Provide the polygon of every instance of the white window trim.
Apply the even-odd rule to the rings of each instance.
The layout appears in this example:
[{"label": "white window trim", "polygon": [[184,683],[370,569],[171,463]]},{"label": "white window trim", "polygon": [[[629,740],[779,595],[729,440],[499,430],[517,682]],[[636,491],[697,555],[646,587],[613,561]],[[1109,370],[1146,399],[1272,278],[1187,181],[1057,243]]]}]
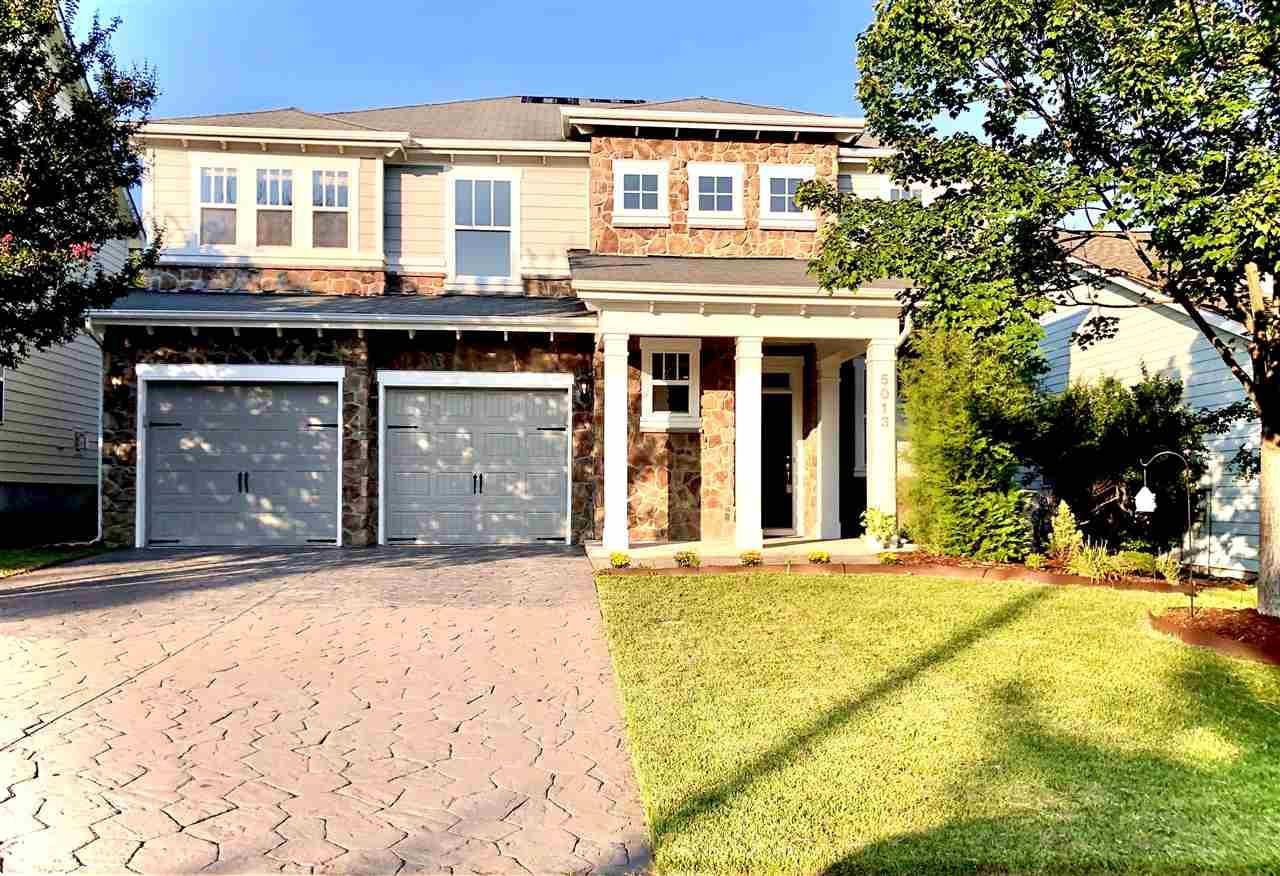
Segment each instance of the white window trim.
[{"label": "white window trim", "polygon": [[[445,214],[445,253],[446,289],[450,291],[485,292],[523,292],[523,285],[520,254],[521,250],[520,226],[522,219],[520,184],[522,174],[519,168],[480,166],[453,166],[443,174],[445,190],[444,204]],[[511,263],[509,277],[496,278],[461,275],[456,272],[455,182],[468,179],[473,180],[499,180],[511,182],[511,218],[510,235]]]},{"label": "white window trim", "polygon": [[[613,159],[614,200],[613,205],[612,224],[616,227],[666,227],[670,225],[669,161],[663,160]],[[654,210],[626,210],[623,206],[623,178],[625,174],[656,174],[658,178],[658,208]]]},{"label": "white window trim", "polygon": [[[202,234],[204,209],[221,210],[232,210],[236,215],[235,239],[239,242],[239,209],[241,200],[242,182],[239,169],[233,162],[222,165],[202,165],[196,168],[195,179],[192,190],[197,205],[193,227],[197,236]],[[203,196],[203,173],[205,169],[222,171],[224,190],[224,200],[220,202],[214,201],[204,201]],[[236,181],[236,201],[225,201],[225,189],[228,170]]]},{"label": "white window trim", "polygon": [[[263,253],[286,252],[296,248],[295,242],[300,240],[299,233],[298,186],[297,188],[298,174],[291,166],[269,164],[255,169],[252,183],[253,235],[252,239],[255,250]],[[259,215],[262,211],[273,212],[280,212],[289,211],[291,224],[290,241],[289,245],[265,245],[257,243],[257,227]],[[270,172],[289,172],[291,204],[258,203],[257,197],[258,173]],[[283,200],[283,175],[280,179],[281,197]],[[237,213],[237,225],[239,226],[239,213]],[[239,227],[236,233],[239,241]],[[268,193],[270,178],[268,177]]]},{"label": "white window trim", "polygon": [[[887,176],[883,178],[881,188],[881,195],[883,200],[887,201],[891,200],[892,191],[895,189],[911,191],[912,190],[918,191],[920,195],[919,202],[924,204],[929,193],[927,188],[922,184],[917,183],[913,184],[906,184],[900,183]],[[933,199],[929,197],[930,202]]]},{"label": "white window trim", "polygon": [[338,402],[338,475],[336,512],[337,528],[336,547],[343,546],[343,448],[345,425],[341,415],[345,373],[345,368],[340,366],[262,365],[140,364],[135,366],[137,381],[135,418],[136,446],[135,548],[147,548],[147,436],[148,384],[153,381],[283,383],[316,383],[336,385]]},{"label": "white window trim", "polygon": [[817,220],[815,212],[810,209],[800,213],[775,213],[770,210],[770,180],[777,178],[801,178],[807,181],[815,178],[817,168],[812,165],[788,165],[760,164],[759,169],[759,205],[760,213],[759,224],[762,229],[803,230],[817,230]]},{"label": "white window trim", "polygon": [[[176,247],[165,246],[165,254],[170,257],[177,253],[199,257],[198,262],[237,264],[260,262],[274,265],[288,261],[300,264],[346,262],[357,254],[359,238],[360,158],[339,156],[294,156],[270,153],[190,152],[189,157],[191,231],[189,239]],[[203,206],[200,196],[200,175],[202,167],[234,167],[237,173],[236,245],[203,245],[200,240],[200,212]],[[342,170],[348,173],[349,187],[348,247],[312,247],[312,174],[313,170]],[[293,172],[293,233],[291,246],[256,246],[257,194],[257,173],[259,169],[286,169]],[[286,209],[262,204],[260,209]]]},{"label": "white window trim", "polygon": [[[700,339],[654,338],[642,338],[640,342],[642,389],[642,401],[640,427],[642,432],[700,432]],[[688,353],[690,358],[689,379],[689,412],[685,414],[653,411],[652,354],[661,352]]]},{"label": "white window trim", "polygon": [[[354,235],[357,214],[354,208],[353,194],[355,181],[350,171],[345,168],[327,168],[317,167],[312,170],[310,209],[311,215],[307,229],[310,236],[312,249],[318,252],[352,252],[357,244]],[[346,173],[348,193],[347,207],[335,206],[315,205],[314,200],[315,191],[314,176],[316,172]],[[345,247],[317,246],[314,241],[314,215],[314,213],[345,213],[347,217],[347,243]]]},{"label": "white window trim", "polygon": [[[568,471],[568,483],[566,491],[566,522],[565,545],[571,544],[573,520],[572,506],[573,486],[573,404],[574,374],[567,372],[482,372],[380,370],[375,373],[378,389],[378,419],[380,432],[378,440],[378,496],[386,496],[386,392],[388,388],[409,388],[434,387],[562,390],[568,393],[567,435]],[[378,506],[378,545],[387,545],[386,502],[379,501]]]},{"label": "white window trim", "polygon": [[[740,229],[745,228],[744,189],[745,169],[742,163],[708,162],[689,162],[687,166],[689,195],[688,218],[690,227],[702,227]],[[698,208],[698,178],[705,176],[730,176],[733,181],[733,195],[731,211],[704,211]]]}]

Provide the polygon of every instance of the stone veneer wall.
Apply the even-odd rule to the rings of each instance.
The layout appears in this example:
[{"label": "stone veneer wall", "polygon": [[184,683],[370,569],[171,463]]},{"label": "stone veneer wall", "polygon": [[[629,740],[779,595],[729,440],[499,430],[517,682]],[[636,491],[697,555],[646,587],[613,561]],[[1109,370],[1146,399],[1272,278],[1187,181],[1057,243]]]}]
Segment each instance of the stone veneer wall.
[{"label": "stone veneer wall", "polygon": [[[374,296],[388,294],[440,295],[445,292],[445,275],[403,274],[383,271],[309,268],[293,269],[164,265],[149,272],[148,289],[155,291],[211,291],[308,293]],[[523,279],[524,295],[535,297],[573,297],[569,279],[530,278]]]},{"label": "stone veneer wall", "polygon": [[422,332],[413,340],[398,332],[369,332],[363,339],[353,332],[327,331],[319,338],[314,332],[287,331],[279,338],[273,330],[243,329],[238,337],[229,330],[206,330],[196,337],[184,328],[157,328],[152,336],[141,328],[107,328],[104,343],[103,493],[104,539],[111,547],[134,544],[137,463],[136,422],[137,387],[134,365],[148,363],[341,365],[346,368],[343,405],[343,544],[354,547],[376,543],[377,511],[377,393],[374,379],[377,369],[524,371],[569,371],[587,391],[575,392],[572,527],[574,540],[595,537],[596,501],[600,453],[592,423],[592,337],[564,336],[551,343],[549,339],[517,334],[507,343],[498,334],[469,334],[460,342],[450,333]]},{"label": "stone veneer wall", "polygon": [[[817,166],[817,178],[836,183],[838,161],[836,144],[801,143],[777,144],[723,140],[662,140],[627,137],[593,136],[590,160],[590,215],[592,250],[597,253],[627,255],[680,255],[810,257],[815,253],[817,233],[812,231],[759,229],[759,164],[800,164]],[[669,159],[668,183],[670,226],[661,228],[617,228],[613,227],[614,185],[612,161],[616,159]],[[745,230],[690,228],[688,221],[689,188],[687,166],[688,161],[740,162],[744,164]]]},{"label": "stone veneer wall", "polygon": [[287,332],[279,338],[273,330],[244,329],[238,338],[229,330],[208,330],[197,337],[180,328],[156,328],[154,337],[141,328],[111,327],[107,327],[103,344],[103,514],[104,540],[110,547],[134,544],[137,489],[137,385],[135,364],[261,364],[338,365],[346,367],[343,404],[343,542],[349,546],[365,546],[375,541],[376,513],[376,396],[373,392],[368,341],[351,332],[330,332],[319,338],[312,332]]},{"label": "stone veneer wall", "polygon": [[[639,339],[631,340],[628,367],[628,531],[632,542],[731,538],[734,526],[734,365],[732,340],[710,338],[703,341],[701,360],[700,432],[640,432],[641,396]],[[603,436],[603,356],[597,352],[595,359],[595,435]],[[603,530],[603,504],[596,507],[596,532]],[[601,462],[597,483],[597,495],[603,495],[603,467]]]}]

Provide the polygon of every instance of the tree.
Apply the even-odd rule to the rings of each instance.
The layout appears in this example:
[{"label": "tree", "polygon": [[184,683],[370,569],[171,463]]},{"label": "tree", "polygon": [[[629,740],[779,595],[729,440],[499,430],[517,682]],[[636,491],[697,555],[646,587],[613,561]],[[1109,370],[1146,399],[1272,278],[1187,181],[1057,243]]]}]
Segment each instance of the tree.
[{"label": "tree", "polygon": [[[929,204],[856,199],[817,183],[806,187],[800,200],[835,216],[812,270],[827,287],[849,287],[877,277],[898,276],[914,280],[902,301],[917,323],[964,324],[979,332],[1030,331],[1029,323],[1055,305],[1088,305],[1105,272],[1080,264],[1063,250],[1062,229],[1072,216],[1118,232],[1141,263],[1150,298],[1165,297],[1186,311],[1239,382],[1262,422],[1259,611],[1280,617],[1280,312],[1275,301],[1247,291],[1246,265],[1274,276],[1280,245],[1280,6],[1267,0],[880,0],[874,22],[856,41],[861,74],[857,88],[871,131],[896,152],[877,169],[943,192]],[[1216,313],[1238,320],[1247,330],[1245,352],[1234,350],[1212,327]],[[1109,312],[1082,325],[1076,340],[1085,345],[1114,335],[1115,315]],[[980,133],[940,132],[937,122],[964,116],[980,122]]]},{"label": "tree", "polygon": [[[133,238],[139,231],[120,194],[140,181],[144,166],[130,143],[156,96],[154,76],[147,68],[120,70],[109,46],[119,20],[103,26],[96,17],[84,41],[77,41],[65,26],[55,0],[7,0],[0,8],[0,367],[16,367],[28,352],[71,340],[82,329],[86,309],[106,306],[140,281],[143,271],[155,263],[159,239],[117,271],[106,271],[93,260],[100,247],[108,241]],[[69,3],[68,22],[76,9]]]}]

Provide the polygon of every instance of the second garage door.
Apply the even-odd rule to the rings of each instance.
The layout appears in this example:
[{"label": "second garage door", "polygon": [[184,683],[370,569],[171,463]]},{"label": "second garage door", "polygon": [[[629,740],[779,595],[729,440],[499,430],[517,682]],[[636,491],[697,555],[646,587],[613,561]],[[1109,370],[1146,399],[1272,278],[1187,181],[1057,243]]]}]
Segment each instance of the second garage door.
[{"label": "second garage door", "polygon": [[386,541],[393,543],[448,544],[518,543],[564,540],[568,534],[568,393],[564,390],[522,390],[443,388],[387,388],[385,404],[385,509]]}]

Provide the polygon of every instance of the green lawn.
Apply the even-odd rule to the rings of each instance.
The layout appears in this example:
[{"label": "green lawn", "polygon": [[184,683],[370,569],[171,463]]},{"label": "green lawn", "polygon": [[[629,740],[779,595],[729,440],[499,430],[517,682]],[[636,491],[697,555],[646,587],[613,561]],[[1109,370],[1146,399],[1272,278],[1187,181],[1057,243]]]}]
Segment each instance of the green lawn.
[{"label": "green lawn", "polygon": [[0,579],[38,568],[92,555],[101,551],[98,547],[83,547],[25,548],[0,548]]},{"label": "green lawn", "polygon": [[[1105,590],[889,576],[810,577],[764,574],[748,577],[600,576],[599,586],[613,658],[619,673],[633,754],[661,872],[1214,872],[1280,872],[1280,669],[1229,659],[1159,637],[1146,627],[1146,613],[1185,598]],[[1251,593],[1205,595],[1205,605],[1252,605]]]}]

